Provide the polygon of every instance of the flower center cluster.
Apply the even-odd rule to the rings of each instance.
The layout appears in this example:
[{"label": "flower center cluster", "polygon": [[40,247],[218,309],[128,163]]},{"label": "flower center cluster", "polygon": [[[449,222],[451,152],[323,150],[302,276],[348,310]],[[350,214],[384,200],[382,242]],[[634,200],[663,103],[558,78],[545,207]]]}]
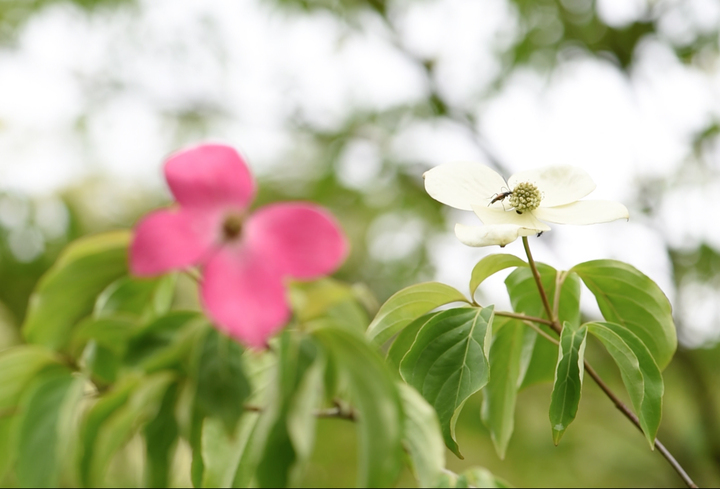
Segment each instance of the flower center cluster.
[{"label": "flower center cluster", "polygon": [[513,190],[509,200],[510,205],[519,213],[536,209],[539,205],[542,199],[540,191],[534,184],[527,182],[521,182]]},{"label": "flower center cluster", "polygon": [[227,242],[236,240],[240,235],[242,231],[242,216],[236,213],[232,213],[227,215],[224,220],[222,226],[223,241]]}]

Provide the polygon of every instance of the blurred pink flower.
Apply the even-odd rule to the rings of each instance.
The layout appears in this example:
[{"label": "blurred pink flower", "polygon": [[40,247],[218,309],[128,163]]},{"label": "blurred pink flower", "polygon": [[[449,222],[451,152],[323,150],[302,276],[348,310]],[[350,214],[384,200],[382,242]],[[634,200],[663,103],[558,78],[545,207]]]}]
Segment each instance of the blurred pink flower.
[{"label": "blurred pink flower", "polygon": [[214,144],[205,144],[174,154],[166,161],[164,169],[167,182],[179,206],[158,210],[144,217],[137,226],[130,250],[130,265],[132,273],[142,276],[151,276],[196,265],[202,269],[201,296],[203,307],[219,328],[249,346],[264,347],[269,337],[284,326],[291,315],[283,282],[285,278],[312,279],[335,271],[345,259],[348,249],[347,240],[332,215],[321,207],[309,203],[295,202],[271,204],[248,215],[248,207],[254,197],[256,188],[254,180],[242,158],[232,147]]}]

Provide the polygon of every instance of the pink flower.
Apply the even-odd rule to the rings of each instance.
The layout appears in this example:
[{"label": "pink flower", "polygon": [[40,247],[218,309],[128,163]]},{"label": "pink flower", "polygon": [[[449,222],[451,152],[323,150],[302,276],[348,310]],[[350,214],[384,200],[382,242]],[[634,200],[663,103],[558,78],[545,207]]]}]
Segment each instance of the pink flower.
[{"label": "pink flower", "polygon": [[179,205],[173,208],[158,210],[144,217],[137,226],[130,250],[130,268],[135,275],[150,276],[196,265],[202,269],[201,298],[204,309],[219,327],[245,344],[256,347],[264,347],[269,337],[284,326],[291,315],[283,282],[285,278],[312,279],[335,271],[345,259],[348,249],[347,241],[335,220],[326,210],[310,203],[297,202],[271,204],[248,215],[248,207],[254,197],[256,188],[254,180],[242,158],[232,147],[214,144],[205,144],[174,154],[166,161],[164,169],[167,182]]}]

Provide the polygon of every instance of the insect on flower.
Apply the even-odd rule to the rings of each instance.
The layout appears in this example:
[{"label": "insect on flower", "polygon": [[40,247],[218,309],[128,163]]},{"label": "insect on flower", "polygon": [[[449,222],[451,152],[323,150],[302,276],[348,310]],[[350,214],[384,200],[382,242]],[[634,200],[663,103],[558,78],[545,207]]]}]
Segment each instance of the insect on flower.
[{"label": "insect on flower", "polygon": [[[503,202],[505,198],[506,198],[512,195],[514,191],[508,190],[507,190],[502,192],[494,194],[491,199],[488,205],[488,207],[493,204],[497,202]],[[504,204],[503,207],[504,209]]]}]

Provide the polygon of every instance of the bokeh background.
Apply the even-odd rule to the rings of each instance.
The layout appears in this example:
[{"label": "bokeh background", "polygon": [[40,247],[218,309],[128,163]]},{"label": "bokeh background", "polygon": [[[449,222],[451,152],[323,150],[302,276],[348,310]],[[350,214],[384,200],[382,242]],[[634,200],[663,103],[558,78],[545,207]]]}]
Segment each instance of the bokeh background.
[{"label": "bokeh background", "polygon": [[[558,227],[531,242],[536,258],[561,269],[597,257],[628,261],[659,283],[673,304],[681,346],[666,374],[665,412],[660,437],[701,486],[720,485],[720,105],[720,1],[709,0],[1,0],[0,13],[0,348],[16,343],[31,289],[68,241],[88,233],[131,226],[145,211],[170,202],[160,171],[163,159],[174,150],[205,140],[223,141],[239,148],[260,180],[259,206],[268,201],[306,199],[322,203],[338,216],[352,241],[353,253],[337,276],[368,285],[380,302],[400,288],[422,280],[439,280],[466,290],[472,265],[497,249],[470,249],[457,242],[451,230],[456,222],[478,223],[472,214],[444,208],[424,193],[421,174],[432,166],[455,160],[477,161],[505,174],[549,164],[572,164],[586,169],[599,185],[592,198],[620,200],[630,209],[631,221],[587,227]],[[481,464],[516,486],[680,486],[682,482],[589,381],[577,419],[558,447],[553,447],[547,415],[550,386],[536,386],[521,393],[514,436],[505,461],[499,460],[479,419],[479,396],[470,400],[457,427],[465,461],[448,456],[451,469]],[[321,421],[321,436],[307,485],[353,484],[355,451],[353,426],[339,420]],[[502,274],[484,283],[479,294],[482,303],[507,307]],[[591,345],[587,356],[619,391],[623,387],[608,358]],[[117,482],[133,484],[132,471],[119,469]],[[523,256],[521,245],[513,242],[505,251]],[[583,304],[589,317],[597,312],[591,299]],[[188,478],[179,473],[176,484],[188,484]]]}]

